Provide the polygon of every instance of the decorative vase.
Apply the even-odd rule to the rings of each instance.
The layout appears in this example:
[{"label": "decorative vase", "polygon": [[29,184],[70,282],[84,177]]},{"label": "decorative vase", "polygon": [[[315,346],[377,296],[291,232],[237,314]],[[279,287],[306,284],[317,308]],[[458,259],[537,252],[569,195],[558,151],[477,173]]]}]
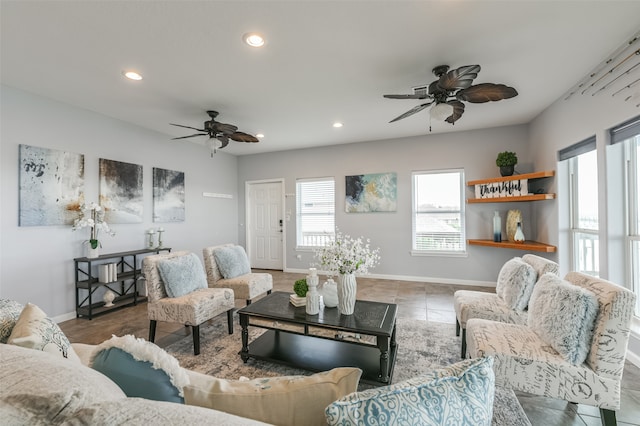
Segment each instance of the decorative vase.
[{"label": "decorative vase", "polygon": [[494,242],[501,242],[501,219],[498,211],[494,211],[493,224],[493,236]]},{"label": "decorative vase", "polygon": [[510,165],[512,166],[500,166],[500,172],[501,176],[505,177],[506,176],[512,176],[514,173],[514,165]]},{"label": "decorative vase", "polygon": [[515,231],[514,238],[514,242],[519,243],[524,243],[525,239],[525,238],[524,234],[522,230],[521,223],[519,222],[517,222],[516,233]]},{"label": "decorative vase", "polygon": [[347,315],[353,314],[355,305],[357,288],[356,278],[354,273],[350,273],[348,274],[340,274],[338,282],[338,307],[340,314]]},{"label": "decorative vase", "polygon": [[311,274],[306,277],[308,289],[306,296],[306,313],[309,315],[316,315],[319,313],[320,303],[320,296],[317,290],[318,278],[315,268],[310,268]]},{"label": "decorative vase", "polygon": [[335,281],[330,277],[322,286],[322,294],[324,306],[328,308],[335,308],[338,304],[338,294],[337,285]]},{"label": "decorative vase", "polygon": [[95,249],[91,247],[91,244],[87,244],[87,252],[86,257],[90,259],[98,258],[100,255],[100,246],[98,245]]},{"label": "decorative vase", "polygon": [[516,240],[514,239],[518,223],[522,223],[522,214],[520,210],[509,210],[507,214],[506,227],[506,232],[508,241],[513,242]]},{"label": "decorative vase", "polygon": [[109,307],[114,306],[113,301],[115,298],[115,293],[107,288],[103,296],[103,300],[105,303],[104,307]]}]

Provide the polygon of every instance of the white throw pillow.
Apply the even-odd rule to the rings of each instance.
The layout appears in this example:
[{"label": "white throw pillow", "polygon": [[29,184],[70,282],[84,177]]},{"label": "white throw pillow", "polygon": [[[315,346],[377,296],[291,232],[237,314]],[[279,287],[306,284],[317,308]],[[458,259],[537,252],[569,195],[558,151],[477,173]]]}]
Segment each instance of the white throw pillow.
[{"label": "white throw pillow", "polygon": [[22,311],[6,343],[51,353],[81,363],[80,359],[76,354],[66,336],[55,322],[50,318],[36,305],[28,303]]},{"label": "white throw pillow", "polygon": [[540,279],[534,289],[529,306],[528,324],[542,339],[553,347],[567,361],[575,365],[583,364],[589,352],[595,322],[599,308],[598,299],[593,293],[581,287],[572,284],[551,273],[546,273]]},{"label": "white throw pillow", "polygon": [[537,278],[537,275],[533,267],[517,256],[504,264],[499,273],[496,288],[497,295],[502,298],[509,307],[514,310],[523,311],[527,306]]}]

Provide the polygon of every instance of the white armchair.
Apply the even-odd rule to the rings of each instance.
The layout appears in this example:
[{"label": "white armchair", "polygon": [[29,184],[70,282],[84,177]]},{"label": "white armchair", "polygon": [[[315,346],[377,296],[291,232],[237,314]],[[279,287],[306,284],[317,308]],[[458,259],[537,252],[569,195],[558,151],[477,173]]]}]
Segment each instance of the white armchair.
[{"label": "white armchair", "polygon": [[[575,308],[577,304],[550,286],[545,297],[534,294],[531,301],[529,325],[508,324],[482,319],[470,319],[467,323],[467,348],[470,357],[493,356],[496,385],[532,394],[600,407],[603,426],[616,425],[615,410],[620,409],[620,389],[635,300],[634,293],[618,285],[596,277],[576,272],[569,272],[562,281],[557,277],[543,276],[544,282],[554,279],[564,282],[565,288],[577,287],[588,290],[587,295],[595,296],[596,302],[590,326],[584,327],[589,309],[583,310]],[[582,357],[568,358],[566,349],[581,352]],[[592,336],[587,332],[584,339],[572,339],[584,330],[592,331]],[[584,362],[579,361],[586,356]]]},{"label": "white armchair", "polygon": [[[148,295],[148,315],[150,322],[149,341],[154,343],[157,321],[162,321],[178,323],[192,327],[194,350],[195,355],[200,354],[200,344],[199,325],[225,312],[227,317],[229,335],[233,333],[234,291],[228,288],[208,288],[202,264],[195,255],[187,251],[178,251],[170,253],[147,256],[143,259],[142,268],[146,282]],[[176,275],[183,279],[185,285],[191,287],[172,290],[163,279],[162,268],[173,263],[181,263],[182,270],[177,269],[173,271]],[[168,290],[176,293],[169,297]],[[164,273],[165,278],[169,275]]]},{"label": "white armchair", "polygon": [[270,273],[255,273],[251,271],[249,261],[243,247],[232,244],[223,245],[208,247],[203,249],[203,255],[207,277],[208,285],[211,288],[229,288],[233,290],[236,298],[246,300],[246,304],[249,305],[253,299],[263,294],[270,294],[273,287],[273,279]]},{"label": "white armchair", "polygon": [[[456,337],[462,330],[461,349],[461,357],[465,358],[466,346],[466,325],[468,320],[472,318],[479,318],[514,324],[526,324],[528,312],[526,306],[531,293],[531,288],[528,293],[521,295],[521,309],[514,309],[502,297],[502,291],[494,293],[483,292],[479,291],[461,290],[456,291],[454,295],[454,309],[456,313]],[[525,254],[521,260],[531,266],[535,272],[536,276],[534,280],[548,272],[558,274],[558,264],[545,258],[531,254]],[[495,290],[500,290],[499,285]]]}]

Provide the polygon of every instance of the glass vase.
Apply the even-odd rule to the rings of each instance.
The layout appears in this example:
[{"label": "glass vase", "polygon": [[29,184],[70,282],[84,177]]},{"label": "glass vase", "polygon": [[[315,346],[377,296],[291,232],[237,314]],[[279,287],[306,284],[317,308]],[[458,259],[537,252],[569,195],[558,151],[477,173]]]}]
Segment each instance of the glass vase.
[{"label": "glass vase", "polygon": [[494,211],[493,224],[493,236],[494,242],[501,242],[501,219],[498,211]]}]

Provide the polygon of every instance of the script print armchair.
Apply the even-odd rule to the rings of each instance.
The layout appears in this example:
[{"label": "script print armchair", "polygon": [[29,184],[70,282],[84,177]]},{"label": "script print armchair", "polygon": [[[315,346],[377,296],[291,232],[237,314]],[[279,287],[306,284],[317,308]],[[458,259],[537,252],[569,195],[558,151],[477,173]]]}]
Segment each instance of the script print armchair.
[{"label": "script print armchair", "polygon": [[[569,272],[563,280],[546,274],[538,284],[532,296],[528,325],[507,324],[483,319],[470,319],[467,324],[467,347],[469,357],[493,356],[496,385],[536,395],[595,406],[600,409],[602,424],[608,426],[616,424],[615,410],[620,408],[620,389],[635,300],[634,293],[609,281],[577,272]],[[575,309],[576,300],[561,297],[561,291],[546,291],[547,297],[541,296],[544,286],[551,280],[562,281],[565,288],[576,287],[587,290],[595,299],[591,322],[587,327],[590,308],[583,310]],[[572,339],[572,335],[579,335],[579,330],[588,330],[585,338]]]},{"label": "script print armchair", "polygon": [[558,264],[545,258],[531,254],[525,254],[521,259],[517,258],[510,260],[503,265],[499,275],[495,293],[466,290],[459,290],[454,293],[454,309],[456,313],[456,337],[462,333],[461,344],[461,357],[465,358],[466,348],[466,324],[469,319],[478,318],[513,324],[526,324],[528,313],[526,308],[536,280],[547,272],[558,274]]},{"label": "script print armchair", "polygon": [[148,316],[150,321],[149,334],[149,341],[154,343],[157,321],[163,321],[183,324],[192,328],[194,351],[195,356],[200,353],[200,325],[226,311],[229,335],[233,333],[233,312],[235,307],[233,290],[226,288],[208,288],[204,271],[202,264],[195,254],[185,251],[147,256],[143,259],[142,268],[146,282],[148,295]]},{"label": "script print armchair", "polygon": [[234,292],[236,298],[245,300],[248,306],[253,299],[263,294],[270,294],[273,287],[273,279],[270,273],[255,273],[251,271],[250,264],[246,252],[242,246],[231,244],[208,247],[203,249],[203,255],[207,277],[208,285],[211,288],[231,288]]}]

